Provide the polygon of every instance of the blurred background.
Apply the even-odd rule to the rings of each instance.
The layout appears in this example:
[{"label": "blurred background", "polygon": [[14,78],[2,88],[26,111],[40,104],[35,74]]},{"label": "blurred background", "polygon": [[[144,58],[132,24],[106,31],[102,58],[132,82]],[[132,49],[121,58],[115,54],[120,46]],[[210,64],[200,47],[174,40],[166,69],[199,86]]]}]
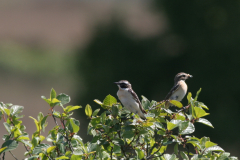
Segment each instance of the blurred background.
[{"label": "blurred background", "polygon": [[[196,131],[195,136],[200,137],[206,136],[216,143],[233,156],[240,157],[239,116],[240,107],[239,102],[240,76],[239,72],[240,64],[240,1],[210,0],[202,0],[170,1],[165,0],[131,1],[76,1],[72,0],[48,1],[12,0],[12,1],[0,1],[0,101],[25,106],[23,122],[27,128],[27,132],[31,135],[35,130],[35,124],[28,116],[36,117],[40,110],[45,115],[50,112],[46,103],[39,97],[43,95],[49,97],[50,89],[54,88],[58,93],[66,93],[72,97],[71,105],[83,105],[89,104],[95,109],[100,107],[92,101],[96,99],[102,100],[109,94],[115,96],[118,89],[114,82],[125,78],[131,82],[134,90],[139,96],[143,95],[152,100],[162,101],[173,85],[173,78],[179,72],[185,72],[193,75],[193,79],[186,80],[190,91],[194,96],[200,87],[202,90],[199,99],[209,107],[210,116],[206,117],[214,125],[214,129],[201,124],[196,124]],[[88,120],[82,108],[74,115],[81,123],[80,134],[86,143],[92,137],[86,136]],[[21,145],[13,153],[20,159],[24,158],[24,149]],[[49,117],[47,131],[54,126],[53,120]],[[6,133],[3,124],[0,131],[0,138]],[[7,153],[6,158],[13,158]],[[188,103],[185,97],[183,104]],[[4,143],[1,138],[0,144]]]}]

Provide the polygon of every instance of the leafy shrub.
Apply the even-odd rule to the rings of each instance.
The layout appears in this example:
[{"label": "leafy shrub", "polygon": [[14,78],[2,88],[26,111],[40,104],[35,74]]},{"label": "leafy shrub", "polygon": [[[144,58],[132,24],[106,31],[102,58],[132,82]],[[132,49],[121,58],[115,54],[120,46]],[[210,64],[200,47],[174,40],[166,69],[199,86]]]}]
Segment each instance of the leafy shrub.
[{"label": "leafy shrub", "polygon": [[[80,122],[72,117],[72,111],[81,108],[81,106],[63,106],[70,102],[70,97],[65,94],[61,94],[57,95],[53,88],[50,93],[50,98],[48,99],[43,96],[42,97],[48,104],[52,113],[45,116],[40,112],[37,118],[30,117],[36,123],[36,132],[33,133],[31,140],[25,131],[25,127],[20,119],[23,117],[19,114],[23,111],[24,107],[10,104],[0,103],[0,115],[4,120],[4,125],[8,134],[3,136],[4,142],[1,147],[0,152],[3,160],[5,159],[5,152],[10,152],[13,158],[17,159],[11,151],[17,148],[19,143],[22,143],[26,150],[25,155],[27,160],[39,160],[68,159],[74,160],[87,159],[91,160],[96,159],[150,159],[173,160],[178,158],[195,160],[200,159],[226,160],[230,159],[234,160],[238,157],[229,157],[230,153],[226,152],[215,143],[211,142],[209,137],[196,138],[193,134],[195,130],[194,123],[201,123],[213,128],[213,126],[208,120],[203,117],[209,114],[205,111],[209,108],[201,102],[197,101],[201,88],[197,93],[196,97],[193,100],[191,92],[187,94],[188,105],[184,107],[180,102],[173,100],[169,101],[179,108],[175,111],[165,108],[165,101],[160,102],[152,101],[150,102],[146,97],[142,96],[142,105],[148,113],[146,122],[142,120],[136,115],[131,119],[132,114],[118,103],[115,97],[108,95],[102,102],[98,100],[93,100],[102,107],[103,111],[100,115],[100,108],[93,112],[90,105],[85,106],[85,112],[90,120],[88,127],[88,134],[93,136],[92,141],[84,144],[81,138],[77,134],[80,128]],[[50,116],[57,125],[49,131],[47,137],[40,135],[44,131]],[[61,106],[63,110],[62,113],[54,111],[54,106]],[[174,149],[173,153],[169,154],[168,147],[174,144]],[[52,143],[52,145],[45,143],[44,140]],[[60,124],[56,123],[59,118]]]}]

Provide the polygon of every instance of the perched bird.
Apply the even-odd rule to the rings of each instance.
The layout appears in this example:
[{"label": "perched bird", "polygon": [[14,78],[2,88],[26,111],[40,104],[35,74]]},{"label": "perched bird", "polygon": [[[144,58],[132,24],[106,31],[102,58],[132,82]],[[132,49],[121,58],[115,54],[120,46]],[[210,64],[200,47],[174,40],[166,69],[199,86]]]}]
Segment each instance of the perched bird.
[{"label": "perched bird", "polygon": [[121,80],[118,82],[114,82],[119,88],[117,95],[119,99],[123,105],[125,107],[131,112],[135,114],[138,114],[141,118],[145,120],[146,118],[144,114],[146,112],[143,108],[139,99],[137,95],[132,89],[131,84],[126,80]]},{"label": "perched bird", "polygon": [[[193,76],[189,74],[182,72],[181,72],[177,74],[174,79],[174,85],[173,87],[170,91],[165,98],[165,100],[174,100],[181,101],[184,97],[186,95],[187,91],[188,88],[186,82],[185,84],[185,80],[189,78],[189,77],[192,78]],[[165,106],[166,106],[167,109],[169,106],[173,106],[172,105],[168,103],[170,102],[166,102]]]}]

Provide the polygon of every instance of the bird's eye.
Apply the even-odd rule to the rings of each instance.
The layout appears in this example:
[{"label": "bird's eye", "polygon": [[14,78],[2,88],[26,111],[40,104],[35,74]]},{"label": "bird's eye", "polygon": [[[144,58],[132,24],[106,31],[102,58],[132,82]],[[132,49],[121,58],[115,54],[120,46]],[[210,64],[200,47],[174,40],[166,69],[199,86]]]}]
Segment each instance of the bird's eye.
[{"label": "bird's eye", "polygon": [[182,75],[182,77],[185,77],[187,75]]}]

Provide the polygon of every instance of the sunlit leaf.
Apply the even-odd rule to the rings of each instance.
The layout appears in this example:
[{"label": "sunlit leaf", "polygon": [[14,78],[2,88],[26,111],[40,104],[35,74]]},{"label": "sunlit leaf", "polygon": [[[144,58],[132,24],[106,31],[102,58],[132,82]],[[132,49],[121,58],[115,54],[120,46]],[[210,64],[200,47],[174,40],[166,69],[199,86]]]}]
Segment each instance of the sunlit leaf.
[{"label": "sunlit leaf", "polygon": [[38,121],[34,118],[30,116],[28,117],[34,120],[38,133],[40,130]]},{"label": "sunlit leaf", "polygon": [[59,94],[56,98],[60,101],[62,102],[59,102],[63,105],[64,105],[70,102],[71,99],[69,98],[71,97],[63,93]]},{"label": "sunlit leaf", "polygon": [[202,123],[213,128],[215,128],[213,126],[207,119],[203,118],[199,118],[196,122]]},{"label": "sunlit leaf", "polygon": [[100,100],[96,99],[93,101],[100,105],[104,105],[103,104]]},{"label": "sunlit leaf", "polygon": [[190,91],[187,96],[188,102],[189,105],[192,95],[192,93]]},{"label": "sunlit leaf", "polygon": [[210,114],[208,113],[207,113],[202,109],[198,107],[194,107],[195,114],[196,118],[199,118],[205,116]]},{"label": "sunlit leaf", "polygon": [[47,152],[48,154],[53,151],[56,147],[57,146],[52,146],[47,148]]},{"label": "sunlit leaf", "polygon": [[69,157],[63,156],[59,156],[61,157],[57,157],[54,159],[69,159]]},{"label": "sunlit leaf", "polygon": [[6,122],[2,123],[4,124],[4,126],[10,135],[11,131],[11,125]]},{"label": "sunlit leaf", "polygon": [[208,148],[204,151],[206,152],[213,151],[225,152],[224,151],[221,147],[217,146],[213,146]]},{"label": "sunlit leaf", "polygon": [[93,112],[92,116],[96,116],[100,110],[101,109],[97,109]]},{"label": "sunlit leaf", "polygon": [[18,146],[18,142],[15,140],[8,140],[2,144],[1,148],[6,148],[4,149],[3,149],[1,153],[13,150],[17,148]]},{"label": "sunlit leaf", "polygon": [[50,98],[51,100],[55,98],[56,98],[56,92],[52,87],[50,94]]},{"label": "sunlit leaf", "polygon": [[170,130],[171,130],[177,127],[179,125],[169,122],[168,120],[167,122],[167,129]]},{"label": "sunlit leaf", "polygon": [[82,108],[82,106],[67,106],[65,110],[65,112],[69,112],[77,109]]},{"label": "sunlit leaf", "polygon": [[181,157],[185,160],[189,160],[188,156],[182,151],[180,153]]},{"label": "sunlit leaf", "polygon": [[10,110],[10,114],[13,115],[19,114],[19,113],[23,111],[24,107],[23,106],[13,105]]},{"label": "sunlit leaf", "polygon": [[43,153],[47,151],[47,148],[52,147],[48,144],[40,144],[36,146],[33,150],[32,154],[36,154],[34,155],[41,153]]},{"label": "sunlit leaf", "polygon": [[197,101],[197,99],[201,91],[201,87],[197,92],[196,97],[195,96],[194,101]]},{"label": "sunlit leaf", "polygon": [[182,108],[183,107],[182,103],[176,100],[169,100],[170,103],[179,108]]},{"label": "sunlit leaf", "polygon": [[110,95],[106,96],[106,97],[103,101],[103,105],[110,107],[114,104],[118,103],[117,102],[116,98]]},{"label": "sunlit leaf", "polygon": [[88,117],[91,117],[92,113],[92,109],[90,105],[88,103],[85,108],[85,112]]},{"label": "sunlit leaf", "polygon": [[217,144],[210,141],[208,141],[205,143],[205,147],[208,148],[214,146],[218,145]]}]

